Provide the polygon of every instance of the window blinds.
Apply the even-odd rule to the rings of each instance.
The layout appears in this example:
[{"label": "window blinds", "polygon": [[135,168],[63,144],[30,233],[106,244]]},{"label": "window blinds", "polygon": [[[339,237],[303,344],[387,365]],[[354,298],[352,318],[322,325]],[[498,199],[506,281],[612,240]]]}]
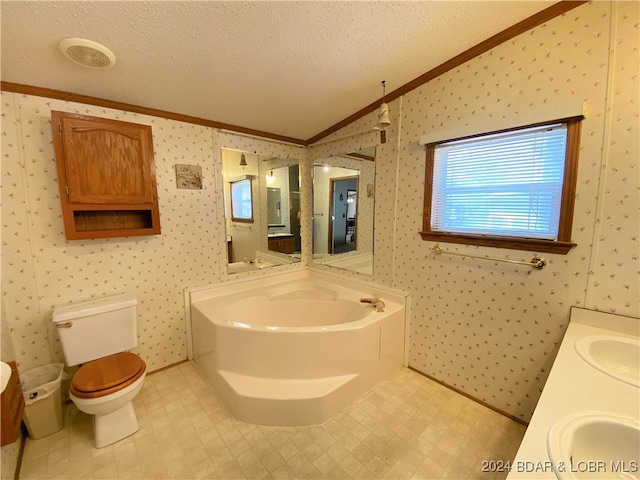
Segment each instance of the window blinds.
[{"label": "window blinds", "polygon": [[555,124],[442,143],[435,147],[434,172],[431,218],[431,230],[440,232],[495,235],[555,240],[557,236],[564,171],[566,143],[566,124]]}]

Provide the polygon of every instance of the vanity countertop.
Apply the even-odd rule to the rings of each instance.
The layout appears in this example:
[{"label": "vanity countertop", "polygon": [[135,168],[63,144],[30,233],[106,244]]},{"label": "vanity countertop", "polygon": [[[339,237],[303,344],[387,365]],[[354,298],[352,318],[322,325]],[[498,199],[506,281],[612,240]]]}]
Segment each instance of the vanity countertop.
[{"label": "vanity countertop", "polygon": [[[507,479],[556,479],[547,448],[548,433],[554,424],[563,417],[580,412],[605,412],[638,419],[640,415],[640,388],[607,375],[588,363],[578,354],[575,345],[578,340],[594,335],[637,340],[640,336],[640,319],[572,307],[571,320],[532,418],[514,461],[506,465],[497,464],[492,466],[496,469],[510,472]],[[619,478],[605,467],[600,478]],[[637,471],[629,478],[637,478]]]},{"label": "vanity countertop", "polygon": [[293,237],[294,235],[290,233],[270,233],[272,234],[268,234],[268,238],[276,238],[289,237]]}]

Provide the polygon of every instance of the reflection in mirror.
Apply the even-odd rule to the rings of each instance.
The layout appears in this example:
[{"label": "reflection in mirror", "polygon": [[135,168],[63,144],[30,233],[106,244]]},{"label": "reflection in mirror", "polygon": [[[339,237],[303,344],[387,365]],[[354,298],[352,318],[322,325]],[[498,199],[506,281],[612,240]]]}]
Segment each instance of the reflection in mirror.
[{"label": "reflection in mirror", "polygon": [[[224,189],[225,220],[228,258],[227,270],[229,274],[256,270],[300,261],[300,215],[299,168],[297,160],[272,157],[229,149],[222,149],[222,158]],[[239,199],[233,195],[238,189]],[[242,208],[236,208],[239,201]]]},{"label": "reflection in mirror", "polygon": [[315,160],[313,172],[313,258],[314,264],[326,265],[372,275],[373,271],[374,203],[375,147],[367,150]]},{"label": "reflection in mirror", "polygon": [[[268,245],[270,251],[299,256],[301,249],[300,222],[299,166],[297,164],[270,169],[266,176],[267,192]],[[275,160],[282,159],[266,159],[266,165]]]},{"label": "reflection in mirror", "polygon": [[280,188],[267,187],[267,218],[269,226],[281,226],[281,218],[282,214],[281,209],[281,192]]},{"label": "reflection in mirror", "polygon": [[232,221],[239,222],[245,222],[252,223],[253,221],[252,183],[251,177],[229,182],[230,188],[231,214]]}]

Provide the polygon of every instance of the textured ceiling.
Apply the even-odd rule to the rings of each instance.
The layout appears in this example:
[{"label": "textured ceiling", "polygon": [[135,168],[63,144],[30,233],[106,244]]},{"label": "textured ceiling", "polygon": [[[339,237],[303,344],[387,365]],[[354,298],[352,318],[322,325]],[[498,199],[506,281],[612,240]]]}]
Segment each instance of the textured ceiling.
[{"label": "textured ceiling", "polygon": [[[381,98],[380,80],[386,80],[387,94],[449,59],[510,26],[557,2],[553,1],[253,1],[65,1],[61,2],[1,1],[1,72],[3,81],[43,87],[178,113],[300,139],[308,139]],[[68,62],[58,51],[58,42],[67,37],[82,37],[104,44],[116,54],[116,65],[106,70],[91,69]]]}]

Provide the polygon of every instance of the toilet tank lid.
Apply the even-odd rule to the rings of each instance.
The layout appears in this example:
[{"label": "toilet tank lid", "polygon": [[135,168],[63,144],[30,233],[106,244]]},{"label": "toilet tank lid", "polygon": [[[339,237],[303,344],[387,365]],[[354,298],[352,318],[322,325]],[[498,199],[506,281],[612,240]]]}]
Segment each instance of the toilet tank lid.
[{"label": "toilet tank lid", "polygon": [[114,295],[76,304],[54,308],[52,316],[52,320],[54,323],[72,320],[77,318],[95,315],[106,312],[125,308],[136,305],[138,302],[136,296],[130,293],[125,293]]}]

